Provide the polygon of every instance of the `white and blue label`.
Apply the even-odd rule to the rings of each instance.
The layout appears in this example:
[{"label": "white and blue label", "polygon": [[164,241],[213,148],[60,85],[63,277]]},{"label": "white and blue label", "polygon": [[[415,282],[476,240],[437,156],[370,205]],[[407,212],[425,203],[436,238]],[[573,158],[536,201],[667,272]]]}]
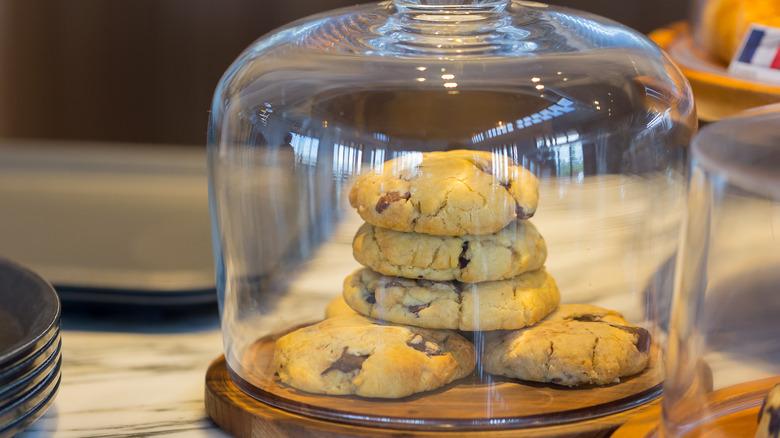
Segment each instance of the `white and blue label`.
[{"label": "white and blue label", "polygon": [[780,28],[751,24],[742,41],[739,49],[735,54],[729,66],[729,72],[732,76],[745,79],[776,84],[780,84]]}]

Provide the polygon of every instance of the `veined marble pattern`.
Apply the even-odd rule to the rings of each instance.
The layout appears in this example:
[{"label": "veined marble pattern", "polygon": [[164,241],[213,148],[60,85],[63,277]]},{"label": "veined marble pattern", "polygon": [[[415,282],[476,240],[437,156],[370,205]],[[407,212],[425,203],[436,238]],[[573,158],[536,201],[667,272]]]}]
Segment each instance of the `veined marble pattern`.
[{"label": "veined marble pattern", "polygon": [[126,315],[69,315],[68,308],[63,311],[62,337],[63,351],[62,382],[54,403],[44,415],[18,436],[24,438],[53,437],[73,438],[169,436],[178,437],[227,437],[206,414],[204,402],[204,385],[206,371],[211,362],[222,354],[223,348],[215,304],[213,309],[199,310],[196,315],[187,316],[184,308],[174,316],[150,316],[142,313]]}]

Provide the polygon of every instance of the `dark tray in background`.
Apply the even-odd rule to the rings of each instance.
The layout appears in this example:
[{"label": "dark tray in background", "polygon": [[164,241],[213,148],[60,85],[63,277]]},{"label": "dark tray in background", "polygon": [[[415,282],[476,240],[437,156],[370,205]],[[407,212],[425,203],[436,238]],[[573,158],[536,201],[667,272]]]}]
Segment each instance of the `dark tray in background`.
[{"label": "dark tray in background", "polygon": [[203,304],[217,302],[209,220],[205,146],[185,146],[29,141],[6,141],[0,143],[0,255],[29,267],[53,284],[64,302],[159,305]]}]

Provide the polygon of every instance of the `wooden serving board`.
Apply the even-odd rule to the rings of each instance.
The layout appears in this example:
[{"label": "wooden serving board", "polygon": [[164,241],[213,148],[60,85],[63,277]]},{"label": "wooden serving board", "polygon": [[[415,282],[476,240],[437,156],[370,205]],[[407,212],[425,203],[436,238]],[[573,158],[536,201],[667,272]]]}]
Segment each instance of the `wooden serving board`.
[{"label": "wooden serving board", "polygon": [[[758,426],[757,418],[763,400],[774,385],[780,383],[780,376],[735,385],[702,395],[698,399],[691,397],[692,403],[684,404],[675,409],[675,415],[690,425],[698,425],[683,436],[687,438],[704,437],[752,438],[755,434]],[[661,436],[661,406],[658,404],[631,419],[615,431],[613,438],[653,438]]]},{"label": "wooden serving board", "polygon": [[[217,360],[209,370],[206,393],[209,412],[218,424],[233,428],[236,422],[256,423],[259,418],[277,424],[306,424],[316,430],[324,426],[360,430],[364,428],[375,432],[378,425],[405,435],[440,434],[445,431],[472,432],[478,436],[488,432],[532,431],[540,436],[607,436],[620,425],[659,396],[661,391],[661,372],[656,364],[657,349],[651,351],[651,361],[647,369],[638,375],[624,378],[619,383],[603,386],[588,385],[576,388],[522,381],[476,373],[439,389],[398,399],[372,399],[353,396],[332,396],[307,393],[283,384],[275,374],[272,361],[275,336],[266,336],[249,347],[242,362],[246,368],[237,373],[228,369],[224,359]],[[233,412],[228,420],[221,414],[227,411]]]},{"label": "wooden serving board", "polygon": [[[205,401],[206,411],[220,428],[238,438],[266,437],[270,438],[285,437],[334,438],[338,437],[418,438],[443,438],[447,436],[462,438],[509,438],[518,436],[519,430],[515,427],[507,427],[499,423],[482,430],[464,429],[456,425],[436,430],[419,430],[401,429],[385,424],[351,424],[333,420],[321,419],[293,411],[277,408],[250,396],[239,388],[232,380],[224,356],[213,362],[206,373]],[[605,438],[610,436],[618,427],[634,417],[658,405],[659,398],[642,405],[609,415],[585,420],[546,426],[531,426],[522,429],[522,436],[528,438],[551,438],[555,437],[578,438]],[[427,409],[432,410],[447,409],[430,403]],[[377,403],[374,408],[382,411],[383,404]],[[523,407],[517,407],[518,412]]]}]

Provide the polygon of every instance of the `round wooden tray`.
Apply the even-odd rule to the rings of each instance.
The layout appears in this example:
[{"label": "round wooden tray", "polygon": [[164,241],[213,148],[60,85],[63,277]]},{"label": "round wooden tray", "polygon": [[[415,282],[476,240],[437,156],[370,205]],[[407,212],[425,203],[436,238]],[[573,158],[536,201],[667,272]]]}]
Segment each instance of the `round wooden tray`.
[{"label": "round wooden tray", "polygon": [[735,78],[729,75],[727,67],[709,57],[695,46],[687,22],[677,22],[667,27],[650,32],[649,37],[663,48],[680,68],[691,84],[697,108],[698,118],[703,121],[709,122],[733,115],[744,110],[774,103],[780,102],[780,87],[753,81]]},{"label": "round wooden tray", "polygon": [[[735,385],[706,394],[703,403],[688,408],[676,409],[675,415],[685,419],[686,424],[698,425],[683,436],[690,437],[723,436],[738,438],[751,438],[755,435],[758,425],[757,418],[763,400],[774,385],[780,383],[780,376]],[[653,438],[661,436],[661,404],[656,404],[633,418],[618,428],[612,436],[614,438]]]},{"label": "round wooden tray", "polygon": [[[400,429],[385,424],[359,425],[321,419],[278,408],[262,402],[246,394],[231,380],[224,356],[213,362],[206,373],[205,402],[207,413],[221,429],[239,438],[264,436],[268,438],[302,436],[319,438],[326,437],[371,437],[386,438],[411,437],[432,438],[450,435],[467,438],[509,438],[518,436],[518,429],[498,428],[494,430],[463,430],[455,426],[435,431]],[[579,421],[549,426],[529,427],[522,430],[522,437],[535,438],[569,437],[574,438],[594,438],[609,437],[613,431],[630,419],[658,405],[659,398],[642,405],[610,415]],[[430,404],[427,409],[443,409],[438,406]],[[383,404],[378,404],[375,409],[382,409]],[[516,406],[515,410],[522,410],[524,406]]]},{"label": "round wooden tray", "polygon": [[[653,349],[649,366],[642,374],[621,379],[620,383],[603,386],[583,386],[576,388],[520,381],[475,373],[440,389],[399,399],[370,399],[353,396],[333,396],[312,394],[281,384],[272,367],[273,348],[276,337],[267,336],[254,343],[246,352],[243,362],[252,366],[236,374],[229,369],[223,357],[215,361],[208,371],[206,385],[206,403],[209,414],[223,429],[238,436],[252,436],[252,430],[279,431],[278,436],[285,436],[302,427],[319,433],[307,432],[311,436],[329,436],[333,434],[352,436],[437,436],[456,430],[459,436],[510,436],[522,428],[524,436],[539,437],[563,436],[592,437],[606,436],[630,418],[655,403],[661,391],[661,373],[656,364],[657,350]],[[377,434],[379,425],[388,435]]]}]

